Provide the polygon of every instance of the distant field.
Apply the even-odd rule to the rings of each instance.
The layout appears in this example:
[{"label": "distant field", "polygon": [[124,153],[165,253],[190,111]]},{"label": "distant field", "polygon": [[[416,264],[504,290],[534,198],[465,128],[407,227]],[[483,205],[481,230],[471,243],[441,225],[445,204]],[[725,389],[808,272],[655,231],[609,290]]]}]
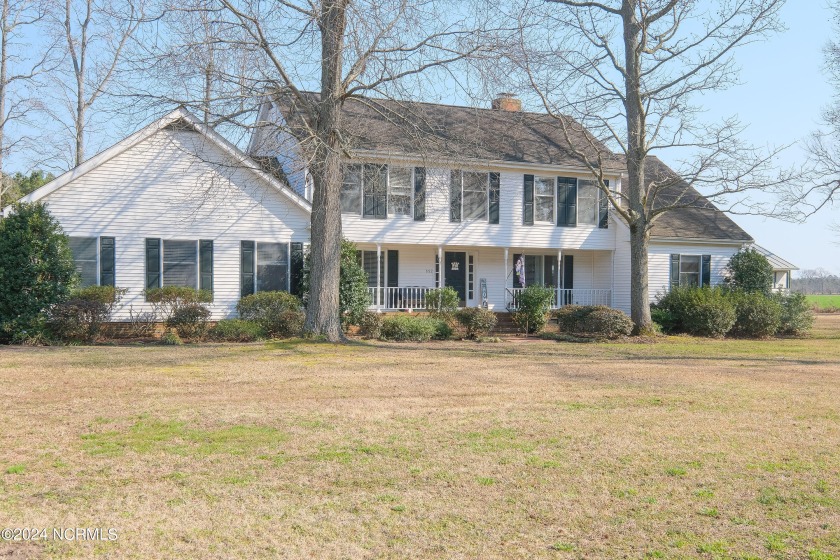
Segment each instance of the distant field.
[{"label": "distant field", "polygon": [[807,300],[814,305],[817,310],[840,310],[840,295],[808,295]]},{"label": "distant field", "polygon": [[113,541],[0,540],[0,559],[114,558],[197,559],[211,558],[428,559],[699,559],[840,560],[840,314],[822,314],[810,338],[708,340],[675,335],[649,345],[635,342],[574,344],[532,340],[484,344],[454,341],[424,344],[356,343],[341,346],[295,341],[235,345],[0,347],[0,528],[113,528],[119,537]]}]

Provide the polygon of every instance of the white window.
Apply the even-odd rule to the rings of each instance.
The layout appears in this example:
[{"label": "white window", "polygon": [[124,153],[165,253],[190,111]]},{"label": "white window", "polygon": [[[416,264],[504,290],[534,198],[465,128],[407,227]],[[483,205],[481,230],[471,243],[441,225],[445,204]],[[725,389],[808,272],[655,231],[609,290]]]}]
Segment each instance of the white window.
[{"label": "white window", "polygon": [[584,224],[597,225],[599,222],[599,189],[596,182],[592,180],[582,179],[578,179],[578,224]]},{"label": "white window", "polygon": [[396,216],[412,216],[412,203],[411,205],[413,186],[413,168],[392,167],[389,170],[388,199],[388,209],[389,215]]},{"label": "white window", "polygon": [[463,172],[463,216],[465,220],[480,220],[487,219],[488,187],[488,174],[476,172]]},{"label": "white window", "polygon": [[679,280],[680,286],[691,286],[693,287],[700,286],[701,272],[701,255],[681,255],[680,259]]},{"label": "white window", "polygon": [[98,284],[98,264],[97,253],[98,237],[69,237],[69,244],[76,270],[80,278],[82,287],[93,286]]},{"label": "white window", "polygon": [[541,222],[554,223],[555,203],[555,178],[551,177],[541,177],[537,176],[534,180],[534,221]]},{"label": "white window", "polygon": [[257,242],[256,289],[257,292],[264,291],[283,291],[287,290],[288,261],[288,243],[269,243]]},{"label": "white window", "polygon": [[198,288],[198,249],[196,240],[163,240],[163,286],[185,286],[193,288]]},{"label": "white window", "polygon": [[343,166],[343,178],[340,196],[342,213],[357,214],[361,214],[362,202],[362,166],[355,164]]}]

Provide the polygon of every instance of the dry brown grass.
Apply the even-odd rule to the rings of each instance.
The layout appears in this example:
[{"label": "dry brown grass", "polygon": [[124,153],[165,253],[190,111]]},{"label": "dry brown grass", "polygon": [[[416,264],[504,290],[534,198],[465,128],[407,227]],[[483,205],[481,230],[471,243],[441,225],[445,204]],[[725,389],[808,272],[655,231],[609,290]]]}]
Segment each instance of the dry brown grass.
[{"label": "dry brown grass", "polygon": [[701,341],[678,336],[655,344],[498,343],[358,344],[340,347],[308,343],[276,343],[235,346],[0,348],[0,527],[115,527],[120,535],[115,543],[0,543],[0,557],[231,558],[647,558],[840,558],[840,316],[821,317],[814,338],[767,341]]}]

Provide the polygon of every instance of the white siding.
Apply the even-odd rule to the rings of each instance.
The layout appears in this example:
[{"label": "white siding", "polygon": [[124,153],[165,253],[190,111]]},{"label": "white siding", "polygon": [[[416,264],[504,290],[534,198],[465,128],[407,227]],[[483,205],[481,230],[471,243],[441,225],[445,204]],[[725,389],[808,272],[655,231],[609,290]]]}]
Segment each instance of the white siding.
[{"label": "white siding", "polygon": [[214,319],[233,316],[239,296],[239,256],[241,240],[271,241],[308,241],[308,212],[292,202],[253,173],[233,164],[215,145],[200,134],[163,130],[45,197],[49,208],[70,236],[115,236],[116,262],[116,285],[129,290],[117,315],[118,320],[127,318],[130,305],[136,312],[151,309],[143,300],[142,292],[145,285],[145,238],[180,239],[209,239],[214,241],[214,301],[211,307]]},{"label": "white siding", "polygon": [[524,173],[502,172],[500,179],[500,224],[489,224],[486,220],[455,223],[449,222],[449,194],[450,170],[441,168],[428,168],[426,184],[426,221],[415,221],[409,217],[393,217],[385,219],[374,219],[348,214],[342,216],[343,232],[348,238],[361,243],[415,243],[435,245],[454,245],[480,247],[531,247],[600,250],[613,250],[613,234],[608,230],[589,225],[579,225],[575,227],[558,227],[552,224],[522,225]]},{"label": "white siding", "polygon": [[668,292],[670,279],[670,254],[697,255],[711,254],[711,285],[717,285],[723,283],[726,267],[730,258],[740,249],[740,245],[693,244],[652,241],[649,248],[649,294],[652,301],[656,301],[660,295]]}]

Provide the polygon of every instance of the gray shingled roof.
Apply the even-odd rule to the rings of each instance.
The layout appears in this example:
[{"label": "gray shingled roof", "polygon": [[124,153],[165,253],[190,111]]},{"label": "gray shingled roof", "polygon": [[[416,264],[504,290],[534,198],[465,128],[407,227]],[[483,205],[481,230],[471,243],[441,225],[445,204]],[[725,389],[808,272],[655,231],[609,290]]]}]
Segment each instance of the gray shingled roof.
[{"label": "gray shingled roof", "polygon": [[[559,166],[582,167],[581,162],[570,152],[568,143],[556,118],[543,113],[516,112],[408,101],[353,98],[345,103],[343,114],[345,133],[351,149],[375,151],[386,154],[428,158],[459,158],[485,161],[527,163]],[[654,224],[654,237],[738,241],[750,242],[752,238],[725,214],[685,183],[675,172],[655,157],[647,159],[646,172],[649,180],[671,182],[659,195],[657,204],[672,203],[682,192],[682,200],[692,199],[691,207],[672,210],[660,216]],[[570,137],[576,147],[594,159],[599,153],[606,169],[619,174],[626,170],[624,157],[612,153],[579,124],[572,120]],[[302,142],[306,141],[299,114],[289,96],[279,96],[276,101],[292,129]]]},{"label": "gray shingled roof", "polygon": [[[407,101],[353,98],[345,102],[343,114],[345,132],[351,149],[376,151],[393,155],[416,156],[434,160],[454,158],[580,167],[581,163],[570,151],[563,132],[555,118],[543,113],[517,112]],[[622,169],[621,160],[593,137],[578,123],[571,121],[570,135],[575,145],[590,157],[595,158],[599,152],[604,159],[605,168],[619,173]],[[278,102],[287,120],[292,126],[299,121],[299,115],[289,103],[289,97],[282,97]],[[303,136],[302,129],[296,129],[297,136]]]},{"label": "gray shingled roof", "polygon": [[748,234],[730,218],[716,207],[696,190],[685,182],[678,174],[656,157],[651,156],[646,160],[645,171],[647,182],[655,181],[666,185],[658,194],[654,203],[655,209],[672,204],[687,204],[686,208],[676,208],[660,215],[654,223],[652,233],[654,237],[687,239],[701,239],[752,242],[752,237]]}]

